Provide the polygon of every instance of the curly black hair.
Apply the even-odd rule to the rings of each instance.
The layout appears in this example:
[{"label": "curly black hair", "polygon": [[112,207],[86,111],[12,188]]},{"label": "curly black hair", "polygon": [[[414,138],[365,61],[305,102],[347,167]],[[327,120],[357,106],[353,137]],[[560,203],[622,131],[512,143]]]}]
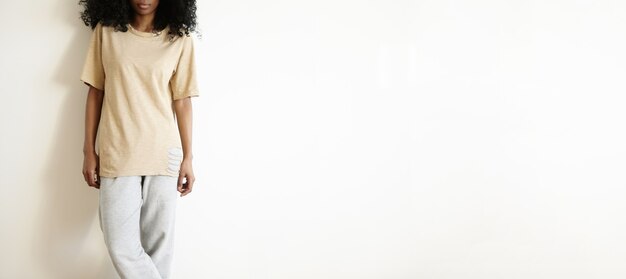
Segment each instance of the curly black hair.
[{"label": "curly black hair", "polygon": [[[134,18],[134,11],[130,5],[128,0],[80,0],[78,4],[85,9],[80,13],[80,17],[86,26],[90,26],[93,31],[99,21],[104,26],[113,26],[115,30],[124,32],[128,31],[127,24]],[[175,36],[189,36],[190,32],[196,32],[196,0],[160,0],[155,13],[154,24],[154,29],[158,30],[162,30],[169,26],[169,30],[168,35],[171,41]]]}]

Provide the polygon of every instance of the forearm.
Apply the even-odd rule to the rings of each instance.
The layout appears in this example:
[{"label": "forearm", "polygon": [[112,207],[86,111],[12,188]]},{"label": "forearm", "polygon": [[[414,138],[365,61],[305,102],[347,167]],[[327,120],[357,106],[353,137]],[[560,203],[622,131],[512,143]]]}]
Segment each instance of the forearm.
[{"label": "forearm", "polygon": [[180,99],[174,101],[174,107],[176,115],[177,122],[180,135],[183,152],[183,160],[190,160],[193,158],[192,145],[192,117],[193,113],[192,108],[191,97]]},{"label": "forearm", "polygon": [[85,120],[85,129],[84,142],[83,153],[86,154],[91,153],[95,153],[95,147],[96,137],[100,119],[103,99],[104,91],[99,90],[94,88],[90,86],[86,103]]}]

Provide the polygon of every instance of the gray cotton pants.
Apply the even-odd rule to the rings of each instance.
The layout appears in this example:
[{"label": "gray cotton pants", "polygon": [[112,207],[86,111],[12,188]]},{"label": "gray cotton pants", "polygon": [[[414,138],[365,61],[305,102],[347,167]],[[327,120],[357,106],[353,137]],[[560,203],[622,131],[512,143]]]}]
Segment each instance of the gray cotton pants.
[{"label": "gray cotton pants", "polygon": [[122,279],[169,279],[171,263],[173,258],[173,246],[176,202],[178,197],[177,186],[178,177],[159,175],[139,176],[100,177],[99,204],[99,219],[106,246],[113,264]]}]

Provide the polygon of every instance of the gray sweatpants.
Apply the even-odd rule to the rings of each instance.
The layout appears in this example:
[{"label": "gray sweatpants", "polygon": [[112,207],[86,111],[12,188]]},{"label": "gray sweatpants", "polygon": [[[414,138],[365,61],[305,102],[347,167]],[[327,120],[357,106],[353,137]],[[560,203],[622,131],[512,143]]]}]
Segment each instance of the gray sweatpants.
[{"label": "gray sweatpants", "polygon": [[177,188],[177,177],[161,175],[139,176],[100,177],[99,206],[99,219],[105,243],[114,266],[122,279],[169,279],[171,263],[173,258],[173,246],[176,202],[178,195]]}]

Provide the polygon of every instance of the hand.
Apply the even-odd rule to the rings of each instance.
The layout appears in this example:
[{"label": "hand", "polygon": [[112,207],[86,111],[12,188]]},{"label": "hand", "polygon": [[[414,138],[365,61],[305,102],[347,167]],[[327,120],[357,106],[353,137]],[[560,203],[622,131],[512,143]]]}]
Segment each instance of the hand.
[{"label": "hand", "polygon": [[[181,193],[180,198],[190,193],[192,190],[195,179],[195,177],[193,173],[192,162],[190,159],[184,159],[181,163],[180,172],[179,174],[177,190]],[[186,178],[186,183],[182,183],[184,178]]]},{"label": "hand", "polygon": [[99,156],[94,152],[92,153],[87,153],[84,157],[83,168],[82,172],[85,180],[89,186],[99,189],[100,188],[99,171]]}]

